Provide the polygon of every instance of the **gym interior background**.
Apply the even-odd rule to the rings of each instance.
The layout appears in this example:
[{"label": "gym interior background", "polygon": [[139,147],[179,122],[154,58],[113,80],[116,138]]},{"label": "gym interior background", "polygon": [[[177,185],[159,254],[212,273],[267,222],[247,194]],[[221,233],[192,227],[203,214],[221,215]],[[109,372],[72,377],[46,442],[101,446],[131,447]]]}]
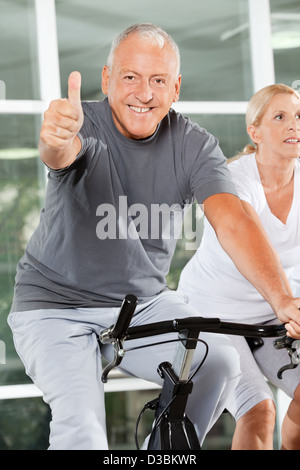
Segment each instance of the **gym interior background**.
[{"label": "gym interior background", "polygon": [[[66,97],[68,74],[77,69],[82,73],[82,100],[97,100],[103,97],[101,90],[101,70],[106,61],[111,41],[124,27],[137,22],[152,22],[160,25],[174,37],[181,49],[183,83],[176,109],[187,115],[218,137],[225,155],[230,158],[248,142],[244,119],[247,102],[256,90],[271,83],[282,82],[300,90],[300,0],[171,0],[130,0],[124,1],[80,0],[0,0],[0,438],[0,450],[47,449],[50,416],[48,407],[28,378],[14,348],[11,333],[6,322],[12,298],[16,264],[37,222],[43,203],[46,180],[46,171],[38,156],[37,146],[42,117],[51,99]],[[106,393],[109,441],[112,449],[134,449],[134,424],[143,404],[159,392],[146,384],[114,378],[111,382]],[[206,439],[205,449],[229,449],[233,427],[232,419],[225,413]],[[193,253],[193,249],[187,250],[183,238],[178,244],[168,281],[171,288],[176,288],[180,270]],[[146,433],[152,419],[152,415],[142,420],[139,437]],[[285,397],[277,395],[279,408],[283,410]],[[277,432],[275,446],[279,445],[280,436]],[[201,231],[201,219],[196,228]]]}]

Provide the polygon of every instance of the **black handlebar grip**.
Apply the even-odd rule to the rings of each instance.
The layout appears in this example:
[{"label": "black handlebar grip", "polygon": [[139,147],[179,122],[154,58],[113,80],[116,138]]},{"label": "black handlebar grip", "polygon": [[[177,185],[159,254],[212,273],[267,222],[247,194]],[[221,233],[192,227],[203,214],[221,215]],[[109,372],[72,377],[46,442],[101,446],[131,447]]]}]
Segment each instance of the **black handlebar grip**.
[{"label": "black handlebar grip", "polygon": [[122,303],[118,317],[111,334],[116,338],[120,338],[124,337],[126,333],[132,318],[137,305],[138,301],[137,297],[131,294],[127,294]]},{"label": "black handlebar grip", "polygon": [[127,294],[123,301],[115,324],[103,331],[100,335],[100,342],[104,344],[107,343],[111,343],[119,339],[123,339],[126,334],[128,328],[136,308],[138,301],[137,297],[131,294]]}]

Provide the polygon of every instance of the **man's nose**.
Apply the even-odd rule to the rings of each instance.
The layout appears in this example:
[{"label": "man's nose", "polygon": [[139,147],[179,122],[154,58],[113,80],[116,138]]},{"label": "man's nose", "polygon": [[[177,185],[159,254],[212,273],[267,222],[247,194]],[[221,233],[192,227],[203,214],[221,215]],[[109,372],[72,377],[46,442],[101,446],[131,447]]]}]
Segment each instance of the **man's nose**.
[{"label": "man's nose", "polygon": [[148,103],[153,97],[153,91],[150,84],[148,80],[145,79],[140,81],[135,91],[135,95],[137,99],[143,103]]}]

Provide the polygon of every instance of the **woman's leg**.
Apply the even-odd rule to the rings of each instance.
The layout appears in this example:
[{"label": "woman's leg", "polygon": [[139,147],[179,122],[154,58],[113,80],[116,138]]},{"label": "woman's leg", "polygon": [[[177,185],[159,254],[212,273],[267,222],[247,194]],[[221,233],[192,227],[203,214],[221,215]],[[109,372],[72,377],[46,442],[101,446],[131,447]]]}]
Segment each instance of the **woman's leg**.
[{"label": "woman's leg", "polygon": [[300,387],[299,384],[294,394],[294,397],[290,404],[282,425],[282,450],[300,450]]},{"label": "woman's leg", "polygon": [[236,426],[232,443],[232,450],[271,450],[273,447],[273,435],[275,423],[275,407],[272,393],[254,358],[252,353],[246,341],[243,337],[230,337],[233,344],[240,355],[241,369],[241,378],[235,390],[233,398],[228,407],[228,411],[236,418]]},{"label": "woman's leg", "polygon": [[256,405],[251,409],[237,421],[232,443],[232,450],[273,450],[273,436],[275,424],[276,411],[274,402],[270,399],[264,400]]}]

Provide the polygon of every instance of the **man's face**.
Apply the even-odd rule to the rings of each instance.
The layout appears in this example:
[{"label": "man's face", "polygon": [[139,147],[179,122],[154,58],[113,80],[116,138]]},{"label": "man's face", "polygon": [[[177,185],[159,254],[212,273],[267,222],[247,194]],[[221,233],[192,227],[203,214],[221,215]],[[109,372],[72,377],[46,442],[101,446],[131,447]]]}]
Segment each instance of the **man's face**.
[{"label": "man's face", "polygon": [[132,34],[119,45],[115,52],[111,71],[105,65],[102,76],[102,90],[108,97],[114,121],[119,131],[129,139],[143,139],[152,135],[155,131],[158,124],[168,112],[173,102],[178,101],[181,79],[177,74],[178,65],[176,55],[171,46],[166,43],[162,49],[154,42],[147,40],[142,40],[136,35]]}]

